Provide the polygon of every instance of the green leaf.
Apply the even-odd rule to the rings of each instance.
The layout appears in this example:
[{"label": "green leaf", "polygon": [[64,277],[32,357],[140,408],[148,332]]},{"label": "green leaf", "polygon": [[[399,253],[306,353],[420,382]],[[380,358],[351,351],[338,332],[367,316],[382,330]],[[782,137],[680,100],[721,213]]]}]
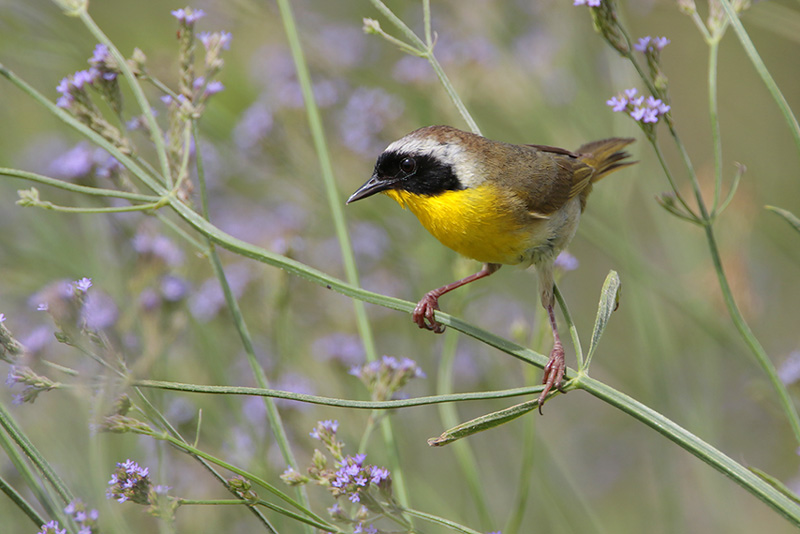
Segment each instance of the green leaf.
[{"label": "green leaf", "polygon": [[582,370],[587,371],[594,353],[611,315],[618,308],[621,282],[617,272],[611,270],[607,276],[603,285],[595,323],[585,363]]},{"label": "green leaf", "polygon": [[765,208],[776,213],[785,219],[789,224],[793,226],[796,231],[800,232],[800,219],[789,211],[773,206],[767,205]]},{"label": "green leaf", "polygon": [[501,425],[519,417],[532,410],[538,406],[538,399],[511,406],[508,408],[482,416],[461,424],[444,432],[437,438],[432,438],[428,439],[428,445],[436,447],[446,445],[465,437]]}]

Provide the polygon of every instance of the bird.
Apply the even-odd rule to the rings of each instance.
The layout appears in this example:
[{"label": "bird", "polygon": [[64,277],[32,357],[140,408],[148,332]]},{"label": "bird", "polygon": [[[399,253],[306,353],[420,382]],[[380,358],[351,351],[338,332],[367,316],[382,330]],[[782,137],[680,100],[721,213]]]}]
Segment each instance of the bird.
[{"label": "bird", "polygon": [[415,307],[411,318],[421,328],[441,334],[446,328],[434,317],[442,295],[494,273],[503,265],[534,266],[537,272],[540,302],[548,315],[554,341],[543,375],[543,389],[538,399],[539,411],[553,388],[560,389],[566,368],[564,349],[559,336],[554,310],[554,260],[573,238],[593,184],[613,172],[635,163],[623,149],[635,140],[631,138],[612,138],[586,143],[573,151],[551,146],[531,144],[513,144],[494,140],[447,125],[434,125],[420,128],[391,143],[378,157],[371,177],[348,198],[347,204],[382,193],[413,213],[427,230],[443,244],[461,255],[484,263],[477,273],[428,292]]}]

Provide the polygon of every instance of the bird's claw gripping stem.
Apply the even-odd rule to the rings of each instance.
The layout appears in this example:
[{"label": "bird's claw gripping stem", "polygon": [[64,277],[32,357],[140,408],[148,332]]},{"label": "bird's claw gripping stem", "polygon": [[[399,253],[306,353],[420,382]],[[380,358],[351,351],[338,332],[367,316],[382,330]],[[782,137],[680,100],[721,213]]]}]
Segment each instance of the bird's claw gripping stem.
[{"label": "bird's claw gripping stem", "polygon": [[439,334],[443,333],[446,330],[444,325],[435,320],[435,311],[440,309],[438,303],[438,297],[434,292],[430,292],[421,299],[416,306],[412,315],[414,322],[421,328],[429,330]]}]

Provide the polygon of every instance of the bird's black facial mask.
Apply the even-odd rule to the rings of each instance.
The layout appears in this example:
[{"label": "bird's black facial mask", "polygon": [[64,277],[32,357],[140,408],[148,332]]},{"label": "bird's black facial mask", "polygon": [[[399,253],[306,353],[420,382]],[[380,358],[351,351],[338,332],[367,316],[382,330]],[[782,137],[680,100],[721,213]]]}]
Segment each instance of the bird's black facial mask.
[{"label": "bird's black facial mask", "polygon": [[406,153],[390,152],[384,152],[377,160],[372,177],[364,184],[348,199],[347,204],[389,189],[400,189],[416,194],[432,196],[440,194],[448,190],[459,190],[464,188],[457,178],[451,165],[443,163],[438,159],[429,155],[410,155]]}]

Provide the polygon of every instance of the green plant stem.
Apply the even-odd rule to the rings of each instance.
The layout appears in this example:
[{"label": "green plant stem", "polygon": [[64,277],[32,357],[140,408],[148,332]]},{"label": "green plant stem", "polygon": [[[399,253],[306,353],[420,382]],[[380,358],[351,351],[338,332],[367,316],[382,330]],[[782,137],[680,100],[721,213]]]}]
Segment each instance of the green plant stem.
[{"label": "green plant stem", "polygon": [[711,212],[711,218],[715,217],[718,211],[722,186],[722,149],[718,107],[717,75],[718,65],[719,41],[719,36],[709,41],[708,81],[709,99],[709,111],[711,127],[711,137],[713,148],[715,179],[714,197]]},{"label": "green plant stem", "polygon": [[159,208],[160,202],[146,204],[117,207],[106,207],[88,208],[73,206],[67,206],[57,205],[47,201],[42,201],[35,204],[30,205],[30,207],[35,207],[47,210],[68,213],[93,214],[100,214],[119,213],[134,212],[139,211],[144,212]]},{"label": "green plant stem", "polygon": [[71,183],[34,173],[15,169],[0,167],[0,175],[21,179],[38,183],[77,193],[94,196],[118,198],[137,202],[156,203],[160,200],[159,197],[148,195],[116,190],[91,187]]},{"label": "green plant stem", "polygon": [[178,505],[226,505],[247,506],[252,507],[256,505],[263,506],[280,514],[290,518],[321,530],[325,532],[344,533],[342,530],[334,526],[317,522],[284,508],[260,499],[251,501],[240,499],[193,500],[191,499],[178,499]]},{"label": "green plant stem", "polygon": [[763,61],[748,34],[741,23],[738,16],[728,0],[719,0],[719,3],[726,13],[729,22],[748,56],[760,77],[778,106],[780,111],[787,123],[797,148],[800,152],[800,126],[789,105]]},{"label": "green plant stem", "polygon": [[543,386],[533,386],[494,391],[467,393],[446,394],[413,398],[382,401],[363,401],[333,398],[278,390],[239,386],[217,386],[153,380],[134,380],[131,384],[136,387],[160,389],[164,390],[217,395],[242,395],[259,396],[284,399],[312,404],[346,408],[373,410],[385,410],[466,401],[511,398],[521,396],[538,395],[541,391]]},{"label": "green plant stem", "polygon": [[575,325],[565,301],[559,289],[557,284],[554,283],[554,295],[558,303],[568,327],[575,351],[579,369],[584,370],[585,363],[579,336]]},{"label": "green plant stem", "polygon": [[0,491],[5,494],[8,499],[24,513],[30,518],[37,528],[42,526],[46,521],[14,488],[2,477],[0,477]]},{"label": "green plant stem", "polygon": [[407,508],[403,511],[411,516],[419,518],[432,523],[446,527],[456,532],[464,534],[484,534],[482,533],[454,522],[450,520],[416,510]]},{"label": "green plant stem", "polygon": [[64,505],[70,503],[74,498],[73,494],[51,466],[20,428],[13,419],[3,403],[0,403],[0,426],[9,436],[31,461],[37,469],[58,494]]}]

